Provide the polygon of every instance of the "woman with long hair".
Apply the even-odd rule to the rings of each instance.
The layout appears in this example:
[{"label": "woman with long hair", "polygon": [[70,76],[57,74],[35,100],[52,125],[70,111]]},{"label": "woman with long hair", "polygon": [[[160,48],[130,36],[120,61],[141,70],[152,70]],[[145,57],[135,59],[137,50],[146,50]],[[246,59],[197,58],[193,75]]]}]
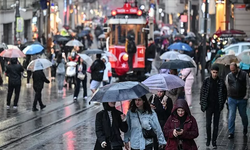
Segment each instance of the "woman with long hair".
[{"label": "woman with long hair", "polygon": [[64,53],[59,52],[57,56],[57,60],[56,61],[57,67],[56,71],[57,75],[56,74],[57,79],[58,91],[58,93],[62,93],[63,91],[64,82],[65,78],[65,70],[66,58]]},{"label": "woman with long hair", "polygon": [[[153,146],[153,137],[147,138],[144,137],[143,133],[143,129],[148,131],[153,129],[153,131],[157,137],[160,147],[163,148],[166,143],[161,127],[157,118],[157,116],[154,110],[152,110],[146,96],[145,95],[140,98],[136,99],[133,99],[130,103],[129,109],[127,113],[128,132],[125,133],[124,138],[125,144],[125,148],[128,150],[131,146],[131,150],[152,150]],[[130,140],[130,144],[129,146],[129,142]]]},{"label": "woman with long hair", "polygon": [[[74,98],[74,101],[76,101],[80,90],[80,85],[82,82],[83,90],[84,90],[83,99],[87,99],[87,76],[86,74],[87,68],[86,64],[85,64],[83,59],[80,57],[79,56],[78,62],[76,68],[76,85],[73,98]],[[78,77],[78,74],[81,74],[85,75],[84,79]]]}]

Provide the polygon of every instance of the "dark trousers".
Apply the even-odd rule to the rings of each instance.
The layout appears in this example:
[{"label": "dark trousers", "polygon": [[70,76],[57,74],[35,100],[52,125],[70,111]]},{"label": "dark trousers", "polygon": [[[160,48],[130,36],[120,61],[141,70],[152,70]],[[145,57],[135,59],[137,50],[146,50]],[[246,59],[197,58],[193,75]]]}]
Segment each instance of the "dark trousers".
[{"label": "dark trousers", "polygon": [[68,85],[69,83],[69,88],[72,88],[72,84],[76,85],[74,84],[76,84],[76,80],[74,76],[72,77],[68,77],[66,78]]},{"label": "dark trousers", "polygon": [[36,108],[37,102],[38,101],[41,108],[43,106],[42,99],[41,100],[42,94],[42,89],[40,88],[34,88],[35,92],[35,96],[33,104],[33,108]]},{"label": "dark trousers", "polygon": [[27,70],[27,83],[30,83],[30,80],[32,73],[30,70]]},{"label": "dark trousers", "polygon": [[133,69],[133,61],[134,53],[128,53],[128,59],[129,71],[132,71]]},{"label": "dark trousers", "polygon": [[213,117],[213,136],[212,141],[216,141],[217,140],[218,132],[218,128],[220,115],[220,111],[216,109],[210,109],[206,110],[206,125],[207,137],[207,141],[209,141],[210,143],[211,139],[211,129],[212,115]]},{"label": "dark trousers", "polygon": [[152,68],[152,61],[150,61],[146,60],[145,63],[146,61],[145,67],[145,71],[146,73],[150,73]]},{"label": "dark trousers", "polygon": [[56,77],[56,67],[57,69],[56,65],[52,65],[51,68],[51,77]]},{"label": "dark trousers", "polygon": [[84,93],[83,97],[87,96],[87,76],[85,76],[84,80],[79,80],[81,79],[76,78],[76,85],[74,93],[74,97],[78,97],[78,96],[80,89],[80,84],[82,83],[83,88],[84,92]]},{"label": "dark trousers", "polygon": [[8,84],[8,88],[7,101],[7,105],[10,106],[11,100],[12,95],[14,90],[15,90],[14,107],[15,106],[17,106],[19,98],[20,91],[21,87],[21,85],[14,85]]}]

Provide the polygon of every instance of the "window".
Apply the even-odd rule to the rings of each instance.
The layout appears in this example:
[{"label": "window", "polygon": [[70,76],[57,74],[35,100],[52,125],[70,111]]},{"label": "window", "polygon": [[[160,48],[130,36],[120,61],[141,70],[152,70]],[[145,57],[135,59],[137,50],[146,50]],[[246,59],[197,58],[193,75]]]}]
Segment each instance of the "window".
[{"label": "window", "polygon": [[242,51],[250,49],[250,45],[242,45]]},{"label": "window", "polygon": [[228,47],[228,49],[224,52],[227,54],[231,53],[230,52],[230,51],[234,51],[235,53],[236,54],[237,54],[239,50],[239,46],[231,46],[233,47]]}]

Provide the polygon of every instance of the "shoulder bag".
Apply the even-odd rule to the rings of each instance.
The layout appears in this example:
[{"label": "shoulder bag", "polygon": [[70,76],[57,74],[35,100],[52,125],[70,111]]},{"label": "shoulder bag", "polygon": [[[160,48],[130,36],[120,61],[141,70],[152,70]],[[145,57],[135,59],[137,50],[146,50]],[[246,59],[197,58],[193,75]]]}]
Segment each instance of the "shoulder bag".
[{"label": "shoulder bag", "polygon": [[[144,129],[141,125],[142,129],[142,133],[144,138],[146,139],[150,139],[156,137],[156,135],[152,128],[149,130]],[[138,120],[139,118],[140,126],[141,124],[140,118],[138,112],[136,112],[137,114]]]},{"label": "shoulder bag", "polygon": [[83,80],[85,79],[85,74],[81,73],[83,72],[78,72],[77,77],[78,79]]}]

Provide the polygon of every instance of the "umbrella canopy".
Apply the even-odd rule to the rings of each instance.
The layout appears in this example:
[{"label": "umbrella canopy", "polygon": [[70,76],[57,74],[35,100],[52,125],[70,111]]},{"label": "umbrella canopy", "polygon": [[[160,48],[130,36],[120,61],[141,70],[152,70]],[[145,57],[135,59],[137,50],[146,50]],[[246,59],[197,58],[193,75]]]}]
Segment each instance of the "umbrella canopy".
[{"label": "umbrella canopy", "polygon": [[196,37],[196,35],[192,32],[188,32],[187,35],[187,37]]},{"label": "umbrella canopy", "polygon": [[23,51],[23,53],[27,55],[28,53],[28,55],[32,55],[40,53],[43,51],[44,47],[38,44],[34,44],[27,46]]},{"label": "umbrella canopy", "polygon": [[54,36],[54,41],[61,42],[67,42],[71,39],[70,38],[63,36],[59,35],[55,35],[57,36]]},{"label": "umbrella canopy", "polygon": [[84,30],[92,30],[88,27],[85,27]]},{"label": "umbrella canopy", "polygon": [[7,45],[5,43],[1,43],[3,44],[0,44],[0,48],[7,49],[8,49]]},{"label": "umbrella canopy", "polygon": [[151,76],[144,81],[142,83],[148,87],[151,92],[155,93],[159,91],[163,91],[170,90],[177,88],[182,87],[186,84],[185,83],[182,79],[175,75],[167,74],[157,74],[152,76]]},{"label": "umbrella canopy", "polygon": [[160,35],[162,33],[160,31],[156,30],[156,32],[155,30],[153,34],[156,35]]},{"label": "umbrella canopy", "polygon": [[160,69],[177,69],[190,68],[194,68],[195,66],[191,63],[193,62],[181,60],[171,60],[166,62],[165,62],[161,65]]},{"label": "umbrella canopy", "polygon": [[241,59],[241,62],[246,64],[250,64],[250,50],[245,50],[247,51],[244,51],[238,55],[238,58]]},{"label": "umbrella canopy", "polygon": [[93,62],[91,58],[92,57],[87,56],[89,55],[83,54],[77,54],[84,60],[84,63],[85,61],[88,66],[92,66],[91,65]]},{"label": "umbrella canopy", "polygon": [[181,42],[176,42],[178,43],[174,43],[169,46],[168,49],[175,50],[191,51],[193,50],[189,45]]},{"label": "umbrella canopy", "polygon": [[245,32],[241,30],[232,29],[230,30],[219,30],[221,29],[217,30],[214,34],[218,36],[219,37],[244,37],[242,36],[246,37],[247,36]]},{"label": "umbrella canopy", "polygon": [[117,57],[113,54],[111,52],[105,51],[104,50],[104,55],[108,56],[111,61],[117,61]]},{"label": "umbrella canopy", "polygon": [[178,55],[181,53],[174,51],[166,51],[168,52],[164,52],[160,57],[160,59],[167,60],[174,60],[179,59]]},{"label": "umbrella canopy", "polygon": [[34,71],[41,70],[48,68],[52,66],[52,64],[49,60],[45,59],[36,59],[32,61],[31,61],[28,66],[27,69],[28,70]]},{"label": "umbrella canopy", "polygon": [[101,54],[105,52],[103,50],[95,49],[88,49],[90,50],[86,50],[85,49],[84,54],[88,55],[91,54]]},{"label": "umbrella canopy", "polygon": [[24,42],[23,47],[26,47],[33,44],[40,44],[41,46],[41,43],[37,41],[29,41],[25,43]]},{"label": "umbrella canopy", "polygon": [[238,58],[234,55],[224,55],[224,56],[217,58],[215,62],[214,63],[220,64],[229,65],[233,62],[237,63],[240,62],[240,59]]},{"label": "umbrella canopy", "polygon": [[129,81],[125,82],[113,83],[102,87],[97,90],[94,94],[91,100],[91,101],[106,102],[112,102],[121,101],[139,98],[144,95],[148,93],[149,93],[149,89],[144,85],[142,83],[136,82]]},{"label": "umbrella canopy", "polygon": [[87,33],[88,35],[90,31],[88,30],[83,30],[82,32],[78,34],[78,37],[83,37],[87,35]]},{"label": "umbrella canopy", "polygon": [[80,41],[73,39],[75,40],[72,40],[66,43],[66,46],[83,46],[83,45]]},{"label": "umbrella canopy", "polygon": [[98,39],[105,39],[106,38],[105,34],[102,34],[98,36]]},{"label": "umbrella canopy", "polygon": [[180,60],[190,61],[195,67],[196,69],[197,66],[194,60],[189,56],[185,54],[179,54],[178,56]]},{"label": "umbrella canopy", "polygon": [[19,49],[14,48],[10,49],[6,49],[0,53],[1,58],[2,57],[9,58],[18,58],[25,57],[25,54]]}]

